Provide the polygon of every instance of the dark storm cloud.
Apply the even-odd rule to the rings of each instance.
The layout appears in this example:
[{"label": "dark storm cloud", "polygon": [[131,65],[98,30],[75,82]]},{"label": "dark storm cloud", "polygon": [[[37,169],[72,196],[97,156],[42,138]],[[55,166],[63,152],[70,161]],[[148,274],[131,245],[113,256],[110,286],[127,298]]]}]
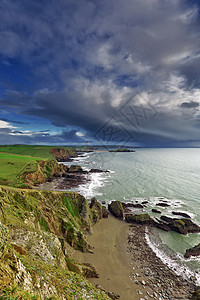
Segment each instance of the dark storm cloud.
[{"label": "dark storm cloud", "polygon": [[[194,3],[189,5],[189,1],[131,0],[92,1],[82,0],[72,1],[56,0],[49,0],[48,5],[43,1],[3,0],[0,4],[0,54],[4,63],[8,61],[8,68],[14,59],[27,66],[32,70],[33,79],[37,78],[38,89],[31,93],[28,88],[26,92],[6,89],[0,99],[0,105],[10,111],[16,110],[20,116],[37,116],[51,122],[54,126],[63,128],[63,133],[56,136],[46,133],[45,138],[41,135],[24,137],[24,141],[35,138],[40,142],[43,138],[52,142],[70,140],[80,142],[85,140],[76,134],[78,130],[83,130],[86,136],[91,140],[99,129],[110,123],[116,133],[118,128],[122,137],[126,130],[134,142],[163,145],[167,143],[173,144],[200,136],[195,125],[199,118],[198,110],[200,95],[199,87],[200,79],[200,42],[198,12],[198,8]],[[74,126],[74,131],[66,130],[67,126]],[[191,107],[196,108],[195,114],[192,110],[182,110]],[[45,78],[45,83],[41,89],[41,83]],[[132,97],[131,105],[127,101]],[[126,110],[121,109],[125,104]]]},{"label": "dark storm cloud", "polygon": [[199,107],[199,103],[197,102],[191,101],[193,102],[183,102],[181,105],[182,108],[189,108],[187,109],[194,108],[198,108]]}]

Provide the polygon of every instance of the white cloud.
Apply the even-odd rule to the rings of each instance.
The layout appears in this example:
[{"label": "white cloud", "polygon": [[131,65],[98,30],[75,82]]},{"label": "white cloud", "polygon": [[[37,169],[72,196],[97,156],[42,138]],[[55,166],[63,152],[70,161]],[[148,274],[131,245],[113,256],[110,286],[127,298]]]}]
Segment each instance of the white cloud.
[{"label": "white cloud", "polygon": [[76,132],[76,134],[78,137],[82,137],[86,135],[82,132]]},{"label": "white cloud", "polygon": [[13,126],[8,122],[0,120],[0,128],[8,128],[11,129],[16,127]]}]

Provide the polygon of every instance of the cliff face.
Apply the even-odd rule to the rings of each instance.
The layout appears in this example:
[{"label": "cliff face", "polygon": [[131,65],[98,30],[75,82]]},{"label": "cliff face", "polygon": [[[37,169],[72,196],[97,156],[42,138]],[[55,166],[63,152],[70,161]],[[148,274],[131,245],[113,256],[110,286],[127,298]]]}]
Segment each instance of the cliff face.
[{"label": "cliff face", "polygon": [[60,164],[55,160],[53,159],[48,159],[50,160],[38,161],[35,164],[35,168],[27,166],[19,176],[21,181],[24,182],[30,186],[30,187],[34,185],[38,185],[47,181],[53,177],[57,177],[62,176],[68,169],[66,165]]},{"label": "cliff face", "polygon": [[70,161],[72,157],[76,157],[77,155],[76,151],[71,149],[61,148],[53,148],[52,147],[51,152],[55,157],[56,160],[59,161]]},{"label": "cliff face", "polygon": [[85,234],[92,230],[92,225],[102,217],[102,207],[96,204],[89,207],[86,199],[82,196],[74,192],[63,193],[63,192],[42,191],[18,189],[0,186],[0,287],[1,285],[0,297],[12,296],[12,299],[47,299],[53,297],[50,299],[108,299],[107,295],[87,281],[85,277],[96,276],[95,270],[89,265],[76,264],[70,257],[70,252],[73,248],[82,251],[89,251],[90,247],[87,242]]}]

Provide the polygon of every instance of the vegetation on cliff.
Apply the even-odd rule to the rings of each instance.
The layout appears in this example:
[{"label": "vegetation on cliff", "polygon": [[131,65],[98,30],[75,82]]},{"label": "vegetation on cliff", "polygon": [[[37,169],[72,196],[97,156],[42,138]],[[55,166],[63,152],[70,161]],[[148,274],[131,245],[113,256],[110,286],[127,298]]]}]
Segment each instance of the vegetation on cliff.
[{"label": "vegetation on cliff", "polygon": [[102,207],[93,200],[95,204],[90,208],[86,199],[82,196],[74,192],[62,193],[64,192],[41,191],[22,189],[18,189],[2,186],[0,188],[0,283],[1,289],[0,294],[0,298],[13,297],[10,299],[51,299],[83,299],[107,299],[108,297],[105,292],[96,288],[84,278],[98,275],[91,265],[77,264],[71,259],[69,254],[72,248],[82,251],[90,251],[90,245],[88,245],[85,234],[92,230],[92,225],[96,222],[103,216]]},{"label": "vegetation on cliff", "polygon": [[76,156],[76,152],[72,149],[58,147],[54,148],[47,146],[39,146],[17,145],[13,145],[9,146],[0,146],[0,161],[1,165],[0,172],[0,184],[22,188],[31,187],[31,186],[40,184],[49,180],[55,176],[61,176],[67,171],[67,167],[61,164],[58,164],[57,160],[62,160],[72,157]]}]

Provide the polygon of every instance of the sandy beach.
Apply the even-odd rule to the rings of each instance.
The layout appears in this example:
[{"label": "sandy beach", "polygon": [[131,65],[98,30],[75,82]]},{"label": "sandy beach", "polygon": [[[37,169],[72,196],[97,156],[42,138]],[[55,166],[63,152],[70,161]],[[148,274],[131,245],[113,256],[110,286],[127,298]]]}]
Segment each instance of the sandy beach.
[{"label": "sandy beach", "polygon": [[100,277],[89,279],[93,284],[100,285],[105,289],[120,295],[121,300],[156,299],[169,299],[171,300],[180,299],[184,300],[189,299],[194,288],[192,281],[187,281],[170,270],[153,252],[147,244],[145,238],[145,227],[138,225],[130,225],[122,221],[120,221],[109,215],[109,219],[104,219],[94,226],[93,233],[88,238],[89,243],[94,247],[93,254],[89,253],[82,253],[75,250],[74,259],[80,262],[85,263],[89,262],[95,267]]},{"label": "sandy beach", "polygon": [[[83,253],[76,251],[74,255],[75,260],[86,263],[89,262],[95,267],[99,275],[99,278],[95,278],[89,279],[92,283],[100,285],[107,290],[120,295],[120,300],[141,299],[141,297],[138,293],[140,289],[138,284],[134,283],[131,275],[133,268],[137,269],[136,262],[131,262],[131,258],[127,250],[128,245],[127,236],[129,229],[129,224],[122,221],[120,221],[109,215],[109,219],[104,219],[94,226],[93,233],[88,238],[89,243],[94,247],[93,254],[87,253]],[[140,276],[140,280],[143,280],[143,276],[141,272]]]}]

